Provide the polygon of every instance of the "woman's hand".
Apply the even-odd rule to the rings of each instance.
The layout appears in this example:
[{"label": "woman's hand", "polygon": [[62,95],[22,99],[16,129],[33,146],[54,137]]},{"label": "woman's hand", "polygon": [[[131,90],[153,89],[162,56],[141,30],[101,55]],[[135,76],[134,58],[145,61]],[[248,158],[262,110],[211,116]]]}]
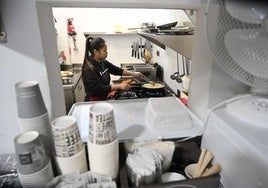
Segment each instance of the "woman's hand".
[{"label": "woman's hand", "polygon": [[132,87],[128,84],[120,83],[122,84],[116,84],[111,86],[111,91],[124,90],[130,90],[131,88]]},{"label": "woman's hand", "polygon": [[135,72],[126,70],[124,70],[122,75],[127,76],[131,76],[141,78],[145,76],[143,74],[139,72]]},{"label": "woman's hand", "polygon": [[141,78],[145,76],[141,73],[139,72],[134,72],[133,75],[134,77]]},{"label": "woman's hand", "polygon": [[128,84],[119,84],[121,90],[130,90],[131,88],[132,87]]}]

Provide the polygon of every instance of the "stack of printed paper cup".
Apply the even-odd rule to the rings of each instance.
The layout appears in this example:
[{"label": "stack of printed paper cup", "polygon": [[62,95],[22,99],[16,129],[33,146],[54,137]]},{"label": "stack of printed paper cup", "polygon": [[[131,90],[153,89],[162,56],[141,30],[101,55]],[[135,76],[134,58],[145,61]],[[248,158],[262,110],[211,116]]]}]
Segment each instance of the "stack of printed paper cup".
[{"label": "stack of printed paper cup", "polygon": [[67,174],[73,172],[77,172],[82,173],[88,171],[85,149],[81,139],[76,120],[74,117],[70,116],[63,116],[56,119],[52,122],[52,129],[55,146],[56,154],[56,159],[60,173],[63,174]]},{"label": "stack of printed paper cup", "polygon": [[112,177],[114,180],[117,176],[119,167],[119,161],[118,138],[115,125],[113,109],[112,105],[107,103],[97,103],[92,105],[90,109],[90,114],[89,129],[88,150],[89,162],[91,171],[95,172]]},{"label": "stack of printed paper cup", "polygon": [[56,172],[55,160],[54,153],[54,145],[51,130],[51,125],[49,119],[47,110],[45,106],[38,82],[34,81],[22,81],[15,84],[16,95],[18,114],[18,119],[20,126],[22,132],[31,131],[37,131],[41,136],[44,141],[46,151],[51,159],[52,164],[55,174]]},{"label": "stack of printed paper cup", "polygon": [[54,177],[53,173],[50,159],[47,154],[42,140],[39,133],[35,131],[28,131],[30,132],[25,132],[18,135],[14,140],[16,156],[17,164],[17,172],[21,183],[23,187],[42,187],[49,181]]}]

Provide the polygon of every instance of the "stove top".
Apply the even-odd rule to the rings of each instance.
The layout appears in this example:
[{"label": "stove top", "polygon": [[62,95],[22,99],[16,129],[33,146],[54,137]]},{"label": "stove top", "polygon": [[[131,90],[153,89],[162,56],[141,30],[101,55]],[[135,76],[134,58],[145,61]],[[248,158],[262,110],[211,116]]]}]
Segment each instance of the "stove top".
[{"label": "stove top", "polygon": [[157,97],[164,97],[173,96],[174,93],[168,88],[167,87],[162,91],[157,91],[147,92],[149,91],[144,92],[142,88],[136,88],[134,87],[129,91],[120,90],[115,93],[114,98],[116,100],[134,99],[144,98]]},{"label": "stove top", "polygon": [[130,78],[121,78],[118,80],[113,80],[114,85],[115,84],[119,84],[126,80],[132,79],[134,82],[133,84],[129,84],[133,87],[129,91],[119,90],[115,92],[114,96],[111,96],[110,99],[120,100],[129,99],[149,98],[152,97],[166,97],[173,96],[176,94],[165,84],[163,85],[165,85],[164,89],[152,91],[145,90],[142,86],[144,84],[148,82],[144,80],[146,79],[140,78],[142,79],[132,77]]}]

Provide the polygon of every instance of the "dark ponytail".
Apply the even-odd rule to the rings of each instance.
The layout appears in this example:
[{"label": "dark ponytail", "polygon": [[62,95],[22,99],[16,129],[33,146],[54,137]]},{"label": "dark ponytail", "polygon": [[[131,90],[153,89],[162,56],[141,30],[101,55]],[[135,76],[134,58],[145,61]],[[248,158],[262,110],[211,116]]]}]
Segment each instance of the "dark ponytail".
[{"label": "dark ponytail", "polygon": [[85,66],[89,60],[89,58],[90,54],[93,58],[94,54],[94,50],[99,50],[105,46],[105,40],[99,37],[95,38],[89,36],[86,38],[85,45],[85,51],[84,60],[82,68],[82,78],[84,81],[84,74]]}]

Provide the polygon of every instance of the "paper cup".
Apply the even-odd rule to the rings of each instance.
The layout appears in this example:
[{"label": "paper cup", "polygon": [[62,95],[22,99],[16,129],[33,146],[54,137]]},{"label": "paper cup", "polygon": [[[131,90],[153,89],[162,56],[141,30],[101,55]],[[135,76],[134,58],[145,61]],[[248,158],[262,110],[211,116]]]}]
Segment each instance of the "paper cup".
[{"label": "paper cup", "polygon": [[19,170],[17,171],[20,182],[21,183],[23,187],[42,187],[54,177],[52,170],[52,167],[50,161],[49,162],[44,168],[37,172],[30,174],[26,175],[21,173]]},{"label": "paper cup", "polygon": [[90,168],[91,171],[95,172],[112,177],[114,180],[117,176],[119,167],[119,151],[118,138],[111,143],[104,145],[99,145],[88,142],[88,153]]},{"label": "paper cup", "polygon": [[88,171],[88,169],[85,150],[84,147],[79,153],[71,157],[56,157],[57,162],[60,173],[61,174],[68,174],[74,172],[82,173]]},{"label": "paper cup", "polygon": [[104,145],[112,142],[118,138],[118,136],[116,130],[114,117],[113,108],[111,104],[105,103],[99,103],[92,105],[90,109],[89,120],[89,141],[92,143],[100,145]]},{"label": "paper cup", "polygon": [[16,137],[14,141],[15,145],[16,157],[17,161],[18,169],[22,174],[29,174],[34,173],[42,169],[43,168],[48,164],[49,160],[48,156],[46,151],[42,140],[38,132],[34,131],[29,131],[31,132],[25,132],[20,134]]},{"label": "paper cup", "polygon": [[195,170],[197,166],[197,163],[192,163],[194,164],[191,164],[187,166],[186,167],[184,170],[185,173],[187,177],[191,179],[193,176]]},{"label": "paper cup", "polygon": [[43,114],[47,113],[47,110],[45,106],[38,82],[34,81],[23,81],[15,84],[16,97],[17,103],[18,117],[25,119],[30,118],[32,118],[43,115]]},{"label": "paper cup", "polygon": [[56,119],[52,122],[52,130],[55,146],[56,156],[61,157],[69,157],[73,156],[77,154],[83,149],[83,145],[75,118],[71,116],[63,116]]}]

